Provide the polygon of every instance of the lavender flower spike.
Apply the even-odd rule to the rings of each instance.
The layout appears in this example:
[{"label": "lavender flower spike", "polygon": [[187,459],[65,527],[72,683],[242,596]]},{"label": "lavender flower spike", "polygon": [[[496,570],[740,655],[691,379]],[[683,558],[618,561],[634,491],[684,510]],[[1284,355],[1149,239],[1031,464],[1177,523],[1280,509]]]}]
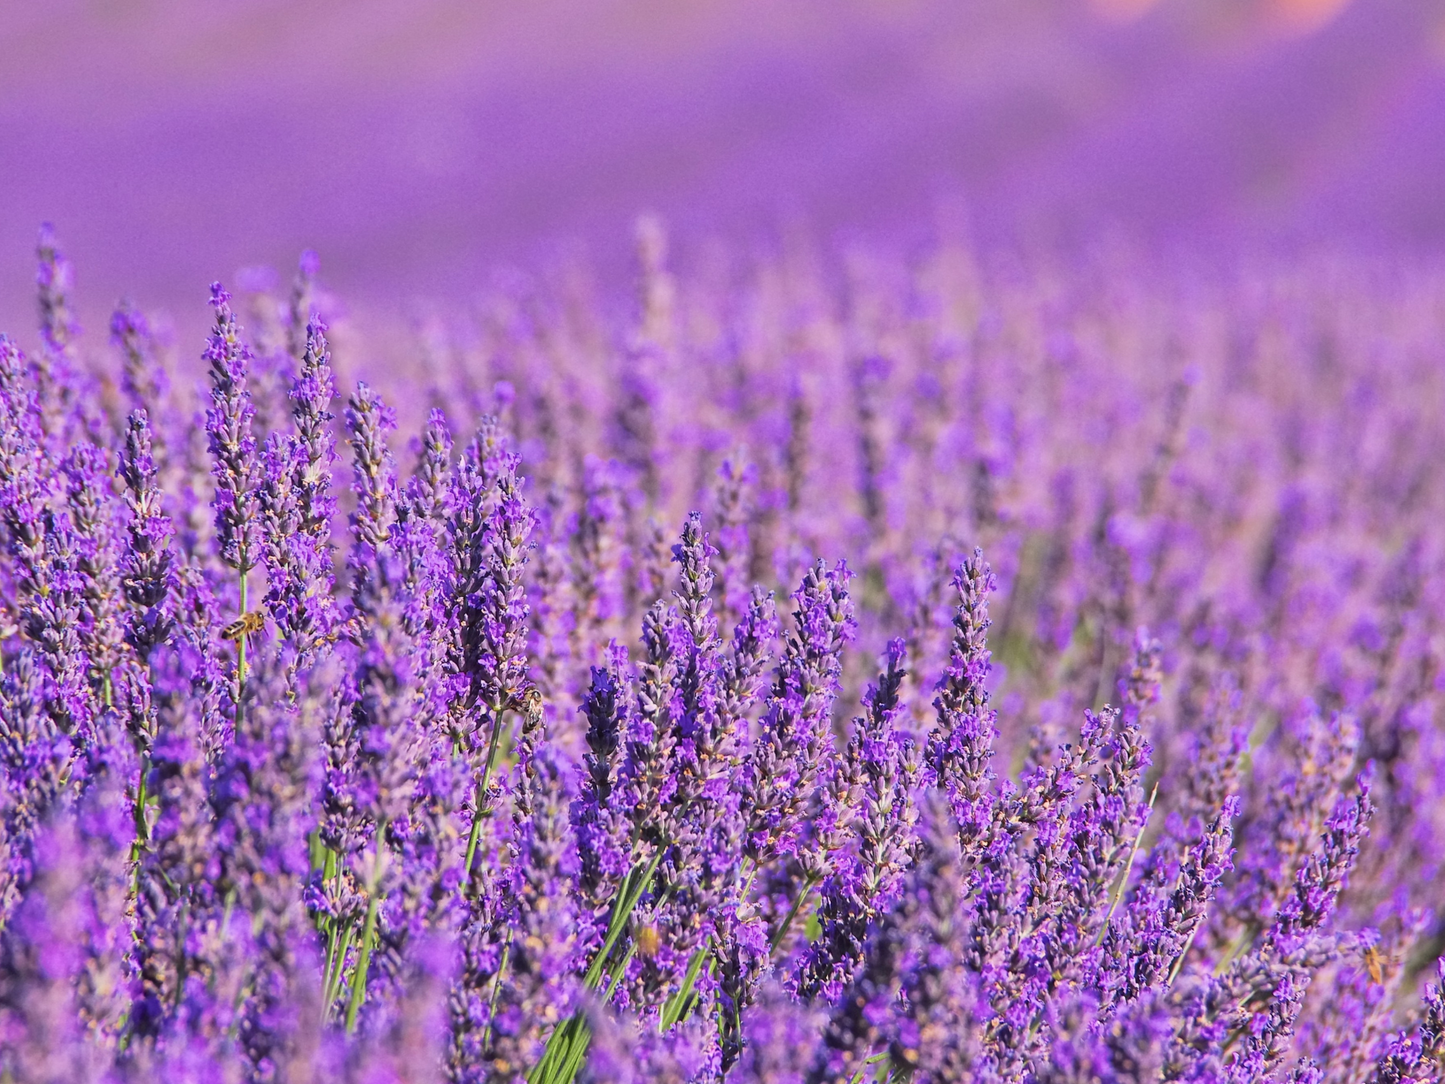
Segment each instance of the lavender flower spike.
[{"label": "lavender flower spike", "polygon": [[211,405],[205,416],[215,483],[215,517],[221,559],[240,574],[242,583],[259,558],[256,507],[259,474],[252,425],[255,410],[246,384],[252,352],[241,340],[228,293],[216,282],[211,289],[211,304],[215,311],[215,325],[202,358],[208,363],[212,388]]},{"label": "lavender flower spike", "polygon": [[175,528],[162,507],[155,461],[152,452],[152,433],[147,412],[144,408],[135,410],[128,419],[124,449],[119,472],[125,487],[125,502],[129,512],[128,544],[121,568],[122,591],[129,609],[126,626],[126,637],[140,659],[147,659],[152,649],[167,639],[174,621],[175,592],[177,587],[171,543]]},{"label": "lavender flower spike", "polygon": [[202,359],[208,363],[211,386],[211,405],[204,415],[214,483],[213,502],[220,559],[238,574],[238,617],[236,687],[233,698],[238,714],[245,698],[246,654],[250,626],[248,588],[249,574],[260,558],[258,508],[260,474],[253,431],[254,406],[247,385],[251,351],[241,340],[229,296],[218,281],[212,285],[210,302],[215,312],[215,323]]},{"label": "lavender flower spike", "polygon": [[799,828],[798,819],[812,797],[832,749],[830,715],[839,687],[842,648],[855,628],[846,585],[851,575],[842,561],[831,570],[820,560],[807,574],[795,595],[795,631],[787,637],[785,657],[778,667],[758,741],[744,767],[741,780],[741,794],[748,825],[746,853],[758,863],[775,854],[790,854],[795,847]]},{"label": "lavender flower spike", "polygon": [[986,682],[990,669],[990,655],[985,638],[989,626],[988,595],[997,585],[980,549],[976,549],[954,576],[953,585],[959,596],[949,665],[934,702],[939,724],[928,740],[926,758],[933,779],[947,796],[967,855],[970,844],[981,836],[988,821],[988,792],[994,775],[989,766],[997,736],[996,713],[992,708]]}]

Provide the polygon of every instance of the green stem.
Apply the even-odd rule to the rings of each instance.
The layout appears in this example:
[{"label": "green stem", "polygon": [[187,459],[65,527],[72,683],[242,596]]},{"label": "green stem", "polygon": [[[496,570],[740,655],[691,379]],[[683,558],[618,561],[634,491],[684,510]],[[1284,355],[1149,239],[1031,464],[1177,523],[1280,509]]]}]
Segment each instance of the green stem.
[{"label": "green stem", "polygon": [[[573,1017],[575,1024],[570,1030],[560,1052],[561,1072],[553,1078],[549,1073],[541,1079],[549,1084],[572,1084],[581,1068],[589,1048],[592,1032],[584,1017],[578,1015]],[[603,999],[604,1004],[610,1001],[637,949],[633,943],[615,968]]]},{"label": "green stem", "polygon": [[344,930],[339,928],[332,929],[329,937],[327,967],[324,989],[324,1003],[328,1014],[338,995],[346,958],[355,935],[355,926],[347,926]]},{"label": "green stem", "polygon": [[488,1019],[482,1035],[480,1046],[484,1051],[489,1041],[492,1022],[495,1016],[496,1008],[502,982],[509,960],[513,932],[509,930],[489,1000]]},{"label": "green stem", "polygon": [[646,867],[641,872],[635,867],[624,880],[619,892],[605,941],[584,977],[584,985],[589,989],[595,989],[602,976],[606,960],[625,929],[628,920],[637,903],[650,886],[657,867],[666,848],[659,846]]},{"label": "green stem", "polygon": [[148,840],[148,827],[146,815],[146,806],[149,799],[147,781],[149,770],[149,758],[144,753],[141,758],[138,783],[133,814],[136,837],[132,857],[136,859]]},{"label": "green stem", "polygon": [[1213,972],[1216,976],[1221,975],[1230,967],[1237,958],[1245,953],[1252,944],[1254,938],[1259,931],[1251,925],[1244,927],[1216,964]]},{"label": "green stem", "polygon": [[[660,1019],[660,1031],[665,1032],[690,1013],[695,999],[693,993],[703,960],[707,958],[708,974],[714,974],[716,960],[709,959],[714,943],[711,935],[694,954],[683,982],[677,991],[665,1003]],[[746,872],[739,896],[740,901],[747,901],[759,866],[750,858],[744,858]]]},{"label": "green stem", "polygon": [[679,988],[664,1004],[659,1021],[659,1033],[665,1033],[686,1015],[689,1010],[693,991],[703,963],[713,948],[713,939],[710,935],[694,953],[683,981]]},{"label": "green stem", "polygon": [[[244,690],[247,666],[247,637],[244,630],[238,638],[237,688],[236,697],[236,727],[239,731],[242,722]],[[248,571],[245,566],[243,557],[242,569],[240,573],[239,592],[240,616],[244,619],[248,606]]]},{"label": "green stem", "polygon": [[1146,815],[1138,830],[1117,888],[1108,911],[1105,916],[1095,944],[1100,945],[1105,937],[1108,926],[1128,886],[1129,878],[1136,857],[1158,792],[1159,784],[1157,781],[1150,796],[1146,811]]},{"label": "green stem", "polygon": [[378,907],[378,899],[373,895],[367,911],[357,965],[353,975],[352,986],[347,1008],[345,1026],[348,1035],[354,1033],[358,1014],[365,997],[366,980],[369,966],[372,944],[374,938]]},{"label": "green stem", "polygon": [[748,867],[738,899],[740,904],[745,904],[749,898],[754,881],[761,865],[749,857],[744,857],[744,864]]},{"label": "green stem", "polygon": [[770,944],[770,952],[776,951],[786,935],[791,924],[813,890],[821,880],[821,876],[811,873],[805,880],[804,884],[783,922],[772,938]]},{"label": "green stem", "polygon": [[880,1053],[872,1055],[863,1062],[858,1071],[851,1080],[849,1084],[860,1084],[866,1075],[869,1067],[886,1062],[890,1057],[889,1051],[884,1051]]},{"label": "green stem", "polygon": [[1166,988],[1172,986],[1173,982],[1177,977],[1191,949],[1202,923],[1202,918],[1199,923],[1192,929],[1180,954],[1172,965],[1166,981]]},{"label": "green stem", "polygon": [[604,995],[604,1003],[609,1002],[636,951],[636,945],[632,944],[628,949],[610,977],[611,980]]},{"label": "green stem", "polygon": [[[606,938],[584,976],[584,987],[595,990],[606,972],[611,980],[603,998],[604,1004],[610,999],[636,950],[635,944],[630,945],[622,960],[609,973],[605,963],[625,929],[632,913],[643,894],[648,890],[667,845],[660,843],[646,866],[634,865],[618,888]],[[555,1028],[548,1041],[541,1057],[525,1077],[530,1084],[571,1084],[580,1068],[590,1042],[591,1032],[580,1010]]]},{"label": "green stem", "polygon": [[[379,904],[379,892],[386,861],[386,835],[388,824],[384,820],[378,823],[375,841],[376,853],[367,885],[368,905],[356,967],[353,974],[351,991],[348,1001],[345,1025],[347,1034],[354,1034],[357,1016],[366,994],[366,984],[372,949],[374,945]],[[343,939],[344,947],[339,960],[344,964],[345,950],[349,946],[349,937]]]},{"label": "green stem", "polygon": [[183,948],[188,935],[189,915],[189,903],[182,902],[176,926],[176,936],[174,941],[177,979],[173,1008],[179,1009],[183,1001],[185,988],[187,956]]},{"label": "green stem", "polygon": [[503,712],[498,705],[492,705],[492,726],[484,770],[476,788],[473,805],[473,819],[469,835],[464,868],[469,884],[474,858],[479,842],[482,823],[482,803],[486,795],[499,746]]}]

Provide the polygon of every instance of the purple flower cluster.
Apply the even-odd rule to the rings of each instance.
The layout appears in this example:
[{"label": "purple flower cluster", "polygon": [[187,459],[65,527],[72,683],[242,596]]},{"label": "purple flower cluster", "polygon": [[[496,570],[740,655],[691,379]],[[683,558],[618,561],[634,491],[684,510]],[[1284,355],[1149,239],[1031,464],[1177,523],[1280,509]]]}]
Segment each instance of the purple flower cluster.
[{"label": "purple flower cluster", "polygon": [[328,335],[308,255],[291,299],[252,298],[253,335],[219,284],[201,369],[165,372],[166,346],[127,304],[94,354],[72,321],[71,274],[48,231],[41,241],[41,334],[34,352],[0,342],[0,1081],[655,1081],[1395,1084],[1445,1075],[1445,717],[1445,496],[1438,479],[1441,317],[1432,295],[1359,292],[1345,314],[1331,284],[1244,277],[1188,298],[984,269],[945,249],[909,274],[859,259],[847,292],[784,260],[727,289],[673,276],[659,223],[641,230],[642,290],[635,318],[616,328],[576,296],[503,290],[451,368],[432,361],[396,410]]}]

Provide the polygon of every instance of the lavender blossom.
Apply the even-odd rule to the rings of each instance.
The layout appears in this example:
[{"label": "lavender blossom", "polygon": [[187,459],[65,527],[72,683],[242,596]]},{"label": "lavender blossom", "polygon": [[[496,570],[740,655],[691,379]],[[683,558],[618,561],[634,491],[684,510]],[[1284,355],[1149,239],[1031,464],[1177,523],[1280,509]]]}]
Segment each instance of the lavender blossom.
[{"label": "lavender blossom", "polygon": [[124,635],[139,659],[148,659],[152,649],[169,637],[173,625],[178,585],[174,569],[174,555],[170,545],[175,527],[162,507],[157,468],[152,452],[152,433],[147,412],[142,407],[129,416],[119,474],[125,486],[124,500],[128,512],[127,545],[120,571],[122,593],[128,608]]},{"label": "lavender blossom", "polygon": [[991,570],[983,560],[982,551],[977,549],[954,577],[953,585],[960,598],[955,619],[951,660],[934,705],[938,714],[938,730],[929,738],[926,754],[933,779],[948,794],[954,819],[958,822],[966,850],[982,832],[988,810],[986,796],[993,776],[989,765],[997,730],[986,684],[991,662],[984,635],[989,625],[987,595],[996,586]]},{"label": "lavender blossom", "polygon": [[69,442],[71,431],[92,419],[82,417],[86,412],[85,403],[77,401],[74,370],[75,342],[80,330],[71,310],[70,293],[73,287],[74,267],[60,250],[53,227],[48,223],[41,225],[36,251],[37,263],[36,281],[39,324],[43,347],[31,360],[30,368],[37,394],[38,416],[49,445],[58,455]]},{"label": "lavender blossom", "polygon": [[59,250],[53,227],[47,222],[41,228],[37,247],[38,269],[37,273],[38,299],[41,332],[48,350],[56,356],[65,355],[79,331],[78,326],[70,310],[69,295],[73,287],[74,268]]},{"label": "lavender blossom", "polygon": [[105,453],[92,444],[82,443],[75,446],[63,465],[71,523],[76,539],[76,570],[81,586],[80,616],[84,650],[91,660],[91,680],[98,704],[111,707],[116,670],[130,657],[124,642],[123,601],[119,566],[121,561],[117,505],[108,480],[114,471]]},{"label": "lavender blossom", "polygon": [[462,615],[456,648],[455,673],[466,681],[465,709],[482,711],[486,727],[498,726],[501,713],[526,693],[523,649],[526,639],[527,604],[520,580],[534,517],[522,498],[516,474],[518,458],[507,450],[494,421],[486,420],[463,457],[453,481],[451,530],[454,567],[453,603]]},{"label": "lavender blossom", "polygon": [[857,764],[862,778],[860,812],[848,825],[857,838],[856,849],[843,856],[822,886],[818,916],[819,934],[806,951],[799,989],[801,993],[836,1003],[863,959],[865,940],[871,926],[890,911],[897,898],[917,844],[915,828],[918,818],[916,790],[921,764],[916,742],[898,733],[899,695],[906,673],[903,640],[890,641],[886,668],[865,696],[865,715],[854,720],[854,733],[845,755],[848,762]]},{"label": "lavender blossom", "polygon": [[203,674],[206,664],[200,654],[184,644],[157,654],[157,732],[149,750],[146,788],[155,805],[147,819],[148,845],[139,857],[137,873],[134,1007],[129,1025],[133,1045],[150,1045],[180,1029],[205,1029],[223,960],[214,951],[216,939],[225,935],[221,898],[216,891],[222,857],[214,845],[215,829],[206,795],[210,771],[205,760],[205,724],[188,695],[198,671]]},{"label": "lavender blossom", "polygon": [[31,650],[22,652],[11,660],[0,682],[0,752],[5,768],[4,842],[5,860],[3,892],[0,896],[0,915],[8,913],[34,873],[36,835],[64,791],[69,767],[75,751],[73,738],[57,726],[54,718],[46,709],[44,677]]},{"label": "lavender blossom", "polygon": [[81,1041],[83,1026],[78,1016],[75,983],[84,965],[85,915],[81,845],[72,819],[62,817],[50,828],[39,852],[46,856],[33,885],[10,920],[0,944],[0,1046],[0,1072],[17,1080],[56,1081],[100,1081],[105,1067],[98,1050]]},{"label": "lavender blossom", "polygon": [[582,944],[593,953],[602,945],[612,904],[632,857],[631,827],[618,788],[622,781],[623,737],[629,728],[629,691],[624,683],[629,670],[624,650],[614,644],[613,666],[595,669],[582,709],[587,719],[585,773],[572,819],[579,850],[579,887],[588,912],[582,915]]},{"label": "lavender blossom", "polygon": [[215,891],[248,916],[254,933],[247,968],[247,993],[236,1022],[238,1043],[254,1073],[263,1077],[279,1071],[298,1040],[293,1012],[297,990],[310,983],[318,991],[323,977],[306,929],[303,889],[310,874],[307,839],[315,821],[312,811],[319,790],[316,752],[322,715],[329,710],[333,683],[328,674],[314,672],[293,705],[285,694],[287,661],[267,658],[247,692],[250,697],[233,741],[218,763],[209,796],[215,819],[214,841],[221,857]]},{"label": "lavender blossom", "polygon": [[751,515],[751,493],[756,484],[756,470],[741,463],[735,457],[725,460],[719,469],[715,495],[718,523],[717,537],[720,574],[718,580],[721,611],[725,618],[737,619],[746,609],[749,586],[753,577],[748,523]]},{"label": "lavender blossom", "polygon": [[258,549],[257,496],[259,476],[252,422],[255,411],[247,385],[247,376],[252,357],[249,348],[242,342],[228,293],[216,282],[211,289],[211,304],[215,312],[215,325],[202,358],[208,363],[211,386],[211,404],[205,416],[215,489],[215,523],[221,560],[239,573],[243,584],[260,556]]},{"label": "lavender blossom", "polygon": [[838,687],[838,652],[853,630],[852,608],[845,588],[850,574],[842,563],[830,571],[821,561],[810,571],[793,597],[799,606],[794,613],[796,629],[787,639],[784,660],[779,664],[757,743],[742,771],[741,794],[748,825],[747,855],[759,862],[775,854],[790,854],[797,845],[798,817],[806,806],[832,747],[829,718]]},{"label": "lavender blossom", "polygon": [[[170,389],[167,375],[157,356],[157,346],[149,324],[143,313],[127,302],[122,302],[112,316],[110,328],[112,341],[121,351],[123,358],[121,389],[128,400],[131,412],[142,411],[151,417],[160,419]],[[163,440],[156,439],[163,458],[165,445]]]},{"label": "lavender blossom", "polygon": [[298,667],[313,664],[319,651],[336,637],[336,609],[332,589],[331,521],[336,505],[331,490],[331,468],[335,455],[328,408],[334,393],[323,325],[314,322],[308,327],[306,347],[291,395],[296,435],[272,433],[265,443],[259,509],[264,525],[262,547],[268,582],[266,607],[281,639],[291,645]]},{"label": "lavender blossom", "polygon": [[[544,755],[535,762],[537,793],[529,823],[524,826],[519,851],[516,891],[518,919],[512,929],[506,969],[498,985],[495,1013],[490,1026],[491,1048],[483,1055],[492,1073],[508,1076],[523,1072],[541,1057],[544,1036],[570,1014],[577,993],[574,973],[575,915],[572,903],[572,880],[576,874],[567,816],[568,799],[558,766]],[[455,1065],[453,1076],[458,1079],[471,1079],[482,1066]]]}]

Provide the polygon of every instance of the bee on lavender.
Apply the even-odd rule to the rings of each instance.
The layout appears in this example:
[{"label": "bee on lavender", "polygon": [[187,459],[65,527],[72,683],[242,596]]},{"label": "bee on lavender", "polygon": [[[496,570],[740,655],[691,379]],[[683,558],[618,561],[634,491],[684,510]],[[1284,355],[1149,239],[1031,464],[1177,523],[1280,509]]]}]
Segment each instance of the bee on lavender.
[{"label": "bee on lavender", "polygon": [[257,635],[264,629],[266,619],[264,613],[254,610],[245,613],[225,626],[220,633],[222,639],[228,641],[238,641],[244,637],[249,637]]}]

